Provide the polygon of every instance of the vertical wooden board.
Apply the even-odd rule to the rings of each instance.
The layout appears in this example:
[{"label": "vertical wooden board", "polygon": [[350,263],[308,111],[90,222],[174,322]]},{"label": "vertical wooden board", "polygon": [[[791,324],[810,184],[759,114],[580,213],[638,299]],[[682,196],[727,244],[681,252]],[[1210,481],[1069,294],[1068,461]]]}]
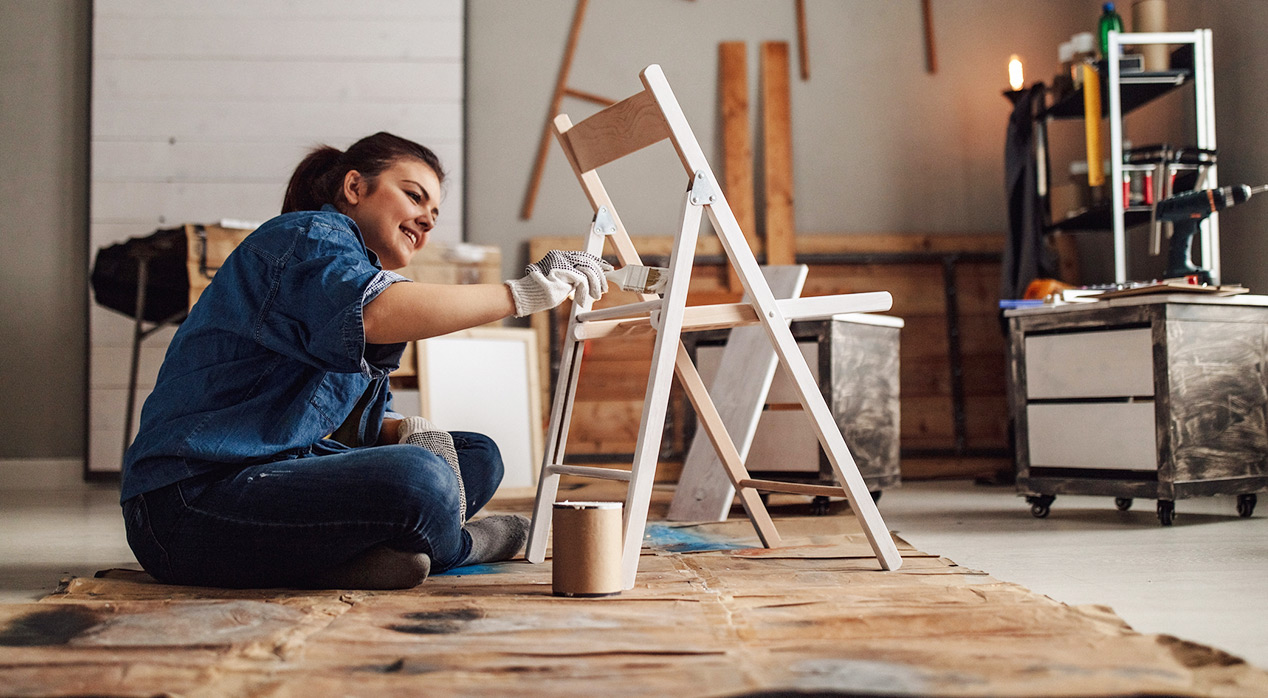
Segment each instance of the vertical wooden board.
[{"label": "vertical wooden board", "polygon": [[763,42],[761,49],[762,103],[764,167],[766,264],[771,265],[793,264],[795,260],[795,233],[792,152],[791,115],[789,75],[789,48],[787,42]]},{"label": "vertical wooden board", "polygon": [[[761,249],[761,240],[756,231],[754,200],[753,159],[750,126],[746,43],[741,41],[719,43],[719,70],[722,129],[724,193],[751,248],[758,253]],[[733,291],[743,291],[734,268],[728,267],[728,287]]]},{"label": "vertical wooden board", "polygon": [[810,76],[809,65],[807,24],[805,5],[804,0],[796,0],[795,5],[798,40],[798,49],[800,72],[800,76],[803,81],[808,80]]}]

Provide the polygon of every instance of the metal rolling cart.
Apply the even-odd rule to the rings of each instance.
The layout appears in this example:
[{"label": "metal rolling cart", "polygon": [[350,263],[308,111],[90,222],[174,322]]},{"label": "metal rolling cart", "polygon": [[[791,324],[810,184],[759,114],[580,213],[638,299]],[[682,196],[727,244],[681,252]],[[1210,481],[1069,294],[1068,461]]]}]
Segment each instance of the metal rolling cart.
[{"label": "metal rolling cart", "polygon": [[1172,525],[1176,500],[1220,494],[1237,496],[1236,513],[1244,518],[1253,515],[1258,493],[1268,486],[1268,296],[1217,297],[1188,294],[1166,294],[1005,311],[1009,327],[1009,404],[1015,427],[1016,485],[1037,518],[1046,518],[1056,497],[1062,494],[1113,496],[1118,510],[1127,511],[1135,498],[1156,499],[1160,524]]}]

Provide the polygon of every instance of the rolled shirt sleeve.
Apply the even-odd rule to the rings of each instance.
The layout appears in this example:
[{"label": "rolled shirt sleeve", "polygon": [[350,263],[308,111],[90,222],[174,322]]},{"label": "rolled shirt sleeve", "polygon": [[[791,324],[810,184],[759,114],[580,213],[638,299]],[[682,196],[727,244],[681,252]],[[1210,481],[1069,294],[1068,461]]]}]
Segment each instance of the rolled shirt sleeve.
[{"label": "rolled shirt sleeve", "polygon": [[359,239],[344,230],[318,230],[298,239],[296,249],[279,261],[273,283],[265,290],[266,298],[260,305],[253,331],[254,340],[271,350],[324,370],[346,373],[360,373],[372,379],[395,369],[404,344],[366,345],[362,309],[391,284],[409,280],[401,275],[380,269],[367,255]]}]

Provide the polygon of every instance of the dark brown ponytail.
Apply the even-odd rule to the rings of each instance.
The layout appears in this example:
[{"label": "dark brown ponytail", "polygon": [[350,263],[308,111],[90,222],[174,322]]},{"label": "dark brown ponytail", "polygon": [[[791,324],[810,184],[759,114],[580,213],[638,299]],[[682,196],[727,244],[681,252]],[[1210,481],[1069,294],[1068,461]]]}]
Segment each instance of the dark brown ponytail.
[{"label": "dark brown ponytail", "polygon": [[326,145],[320,146],[309,153],[297,166],[289,181],[282,206],[282,213],[307,210],[318,210],[326,203],[338,206],[342,199],[342,184],[347,171],[355,170],[368,180],[371,192],[376,184],[377,176],[402,157],[416,159],[429,166],[443,184],[445,174],[438,158],[430,149],[406,139],[384,132],[379,132],[361,139],[344,151]]}]

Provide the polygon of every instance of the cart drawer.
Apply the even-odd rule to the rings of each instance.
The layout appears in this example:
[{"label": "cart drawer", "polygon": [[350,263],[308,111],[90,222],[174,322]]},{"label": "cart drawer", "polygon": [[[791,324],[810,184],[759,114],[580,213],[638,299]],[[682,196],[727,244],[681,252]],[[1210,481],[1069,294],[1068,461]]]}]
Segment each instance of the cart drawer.
[{"label": "cart drawer", "polygon": [[1150,328],[1081,332],[1028,336],[1024,339],[1027,399],[1109,397],[1141,397],[1154,395],[1152,338]]},{"label": "cart drawer", "polygon": [[1126,403],[1082,403],[1032,404],[1027,406],[1027,423],[1030,467],[1086,468],[1124,470],[1157,470],[1155,431],[1155,405],[1149,401]]}]

